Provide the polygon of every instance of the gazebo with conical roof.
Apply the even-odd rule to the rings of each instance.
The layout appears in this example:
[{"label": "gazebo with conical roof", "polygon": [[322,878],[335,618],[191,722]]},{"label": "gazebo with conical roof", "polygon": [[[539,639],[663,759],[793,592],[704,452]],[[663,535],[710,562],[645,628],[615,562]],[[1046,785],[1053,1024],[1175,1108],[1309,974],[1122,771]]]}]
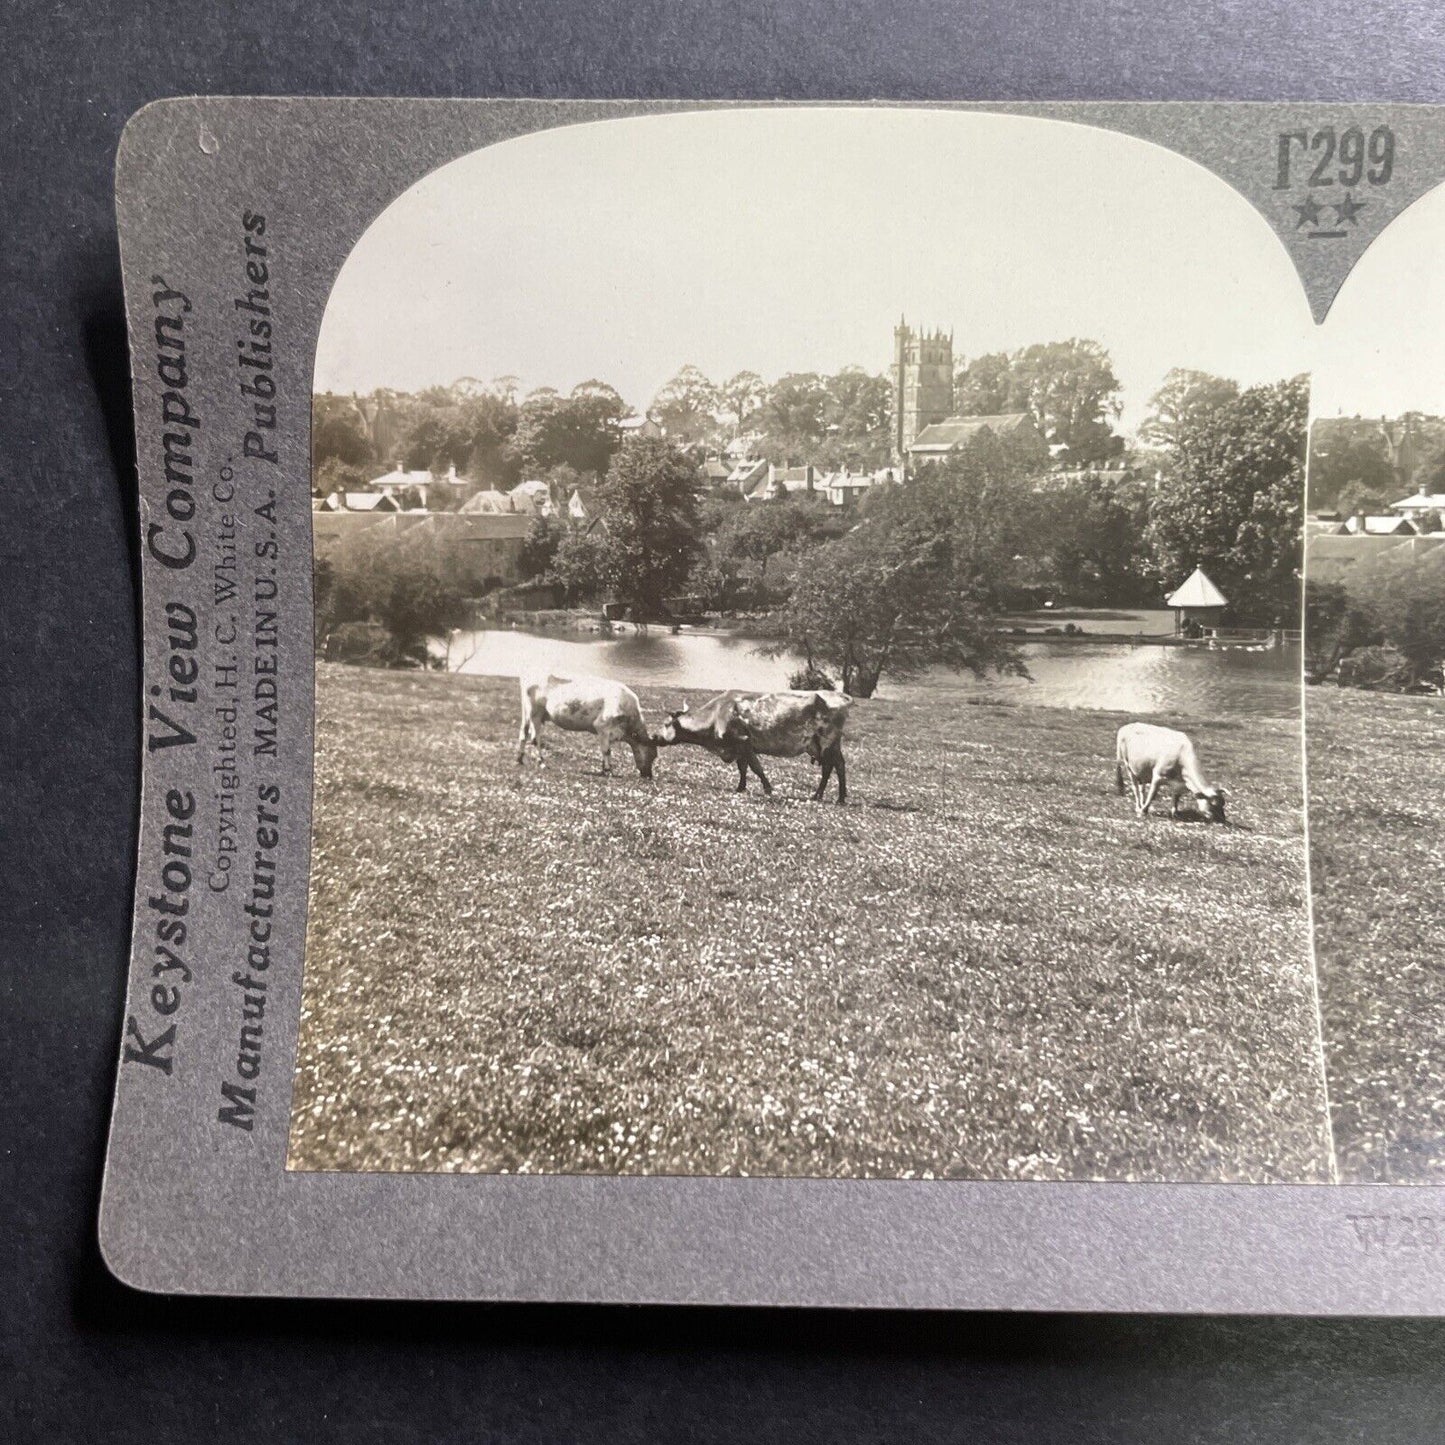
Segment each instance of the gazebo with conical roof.
[{"label": "gazebo with conical roof", "polygon": [[1167,605],[1175,613],[1175,635],[1183,634],[1187,623],[1193,623],[1210,627],[1217,626],[1229,602],[1201,567],[1197,567],[1184,583],[1165,599]]}]

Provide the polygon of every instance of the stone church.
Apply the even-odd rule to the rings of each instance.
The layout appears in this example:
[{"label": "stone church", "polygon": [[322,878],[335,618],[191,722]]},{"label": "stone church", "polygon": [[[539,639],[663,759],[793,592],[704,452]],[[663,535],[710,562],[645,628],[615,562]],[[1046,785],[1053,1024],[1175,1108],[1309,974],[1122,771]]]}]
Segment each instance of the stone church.
[{"label": "stone church", "polygon": [[1023,430],[1038,435],[1030,416],[1024,412],[985,416],[962,416],[955,414],[953,333],[914,331],[902,317],[894,332],[894,353],[891,374],[893,389],[893,454],[895,463],[914,466],[941,459],[986,428],[999,436]]}]

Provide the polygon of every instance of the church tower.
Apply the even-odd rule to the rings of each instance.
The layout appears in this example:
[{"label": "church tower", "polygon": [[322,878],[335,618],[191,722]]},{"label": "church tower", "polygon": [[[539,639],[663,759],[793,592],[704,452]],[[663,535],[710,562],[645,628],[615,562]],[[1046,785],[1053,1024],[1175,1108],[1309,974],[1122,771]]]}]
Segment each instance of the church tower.
[{"label": "church tower", "polygon": [[931,333],[914,332],[903,318],[895,329],[894,360],[892,370],[894,412],[893,419],[893,447],[895,462],[906,462],[909,447],[923,429],[952,415],[954,405],[952,335],[939,330]]}]

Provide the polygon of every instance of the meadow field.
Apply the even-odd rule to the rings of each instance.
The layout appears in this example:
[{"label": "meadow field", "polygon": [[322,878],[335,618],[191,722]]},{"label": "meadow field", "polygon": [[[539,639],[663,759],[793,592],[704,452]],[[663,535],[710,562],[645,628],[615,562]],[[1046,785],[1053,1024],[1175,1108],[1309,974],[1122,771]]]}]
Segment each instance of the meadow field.
[{"label": "meadow field", "polygon": [[[1327,1181],[1331,1169],[1314,985],[1308,958],[1298,722],[1284,717],[1188,721],[1207,771],[1230,790],[1233,827],[1136,819],[1112,778],[1116,714],[1010,705],[933,706],[924,698],[857,702],[848,728],[849,806],[809,802],[816,774],[806,760],[765,760],[776,794],[734,794],[734,771],[698,749],[663,750],[653,784],[639,779],[623,747],[617,777],[601,777],[593,738],[552,732],[549,767],[516,768],[517,684],[510,680],[318,665],[312,905],[289,1166],[304,1169],[1224,1181]],[[639,689],[650,719],[680,694]]]},{"label": "meadow field", "polygon": [[1445,703],[1438,698],[1408,697],[1320,687],[1307,692],[1311,870],[1324,1043],[1340,1178],[1344,1182],[1445,1183],[1445,811]]}]

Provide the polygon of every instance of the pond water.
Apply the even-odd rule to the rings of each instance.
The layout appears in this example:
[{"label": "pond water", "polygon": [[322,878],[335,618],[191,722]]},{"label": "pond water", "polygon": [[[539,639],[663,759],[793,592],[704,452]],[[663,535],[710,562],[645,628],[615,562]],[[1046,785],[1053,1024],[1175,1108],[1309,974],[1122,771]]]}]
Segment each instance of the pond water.
[{"label": "pond water", "polygon": [[[999,700],[1024,705],[1091,708],[1145,714],[1298,716],[1300,704],[1300,658],[1298,646],[1256,651],[1118,643],[1029,640],[1021,648],[1032,679],[985,677],[939,670],[906,683],[883,681],[879,695],[903,699],[922,695]],[[755,639],[719,631],[685,629],[676,635],[659,628],[604,637],[574,632],[532,632],[511,628],[453,634],[450,666],[463,673],[500,676],[589,674],[614,678],[637,685],[718,690],[766,691],[785,688],[797,661],[764,655]],[[1159,633],[1169,629],[1169,613],[1140,612],[1079,620],[1089,633]]]}]

